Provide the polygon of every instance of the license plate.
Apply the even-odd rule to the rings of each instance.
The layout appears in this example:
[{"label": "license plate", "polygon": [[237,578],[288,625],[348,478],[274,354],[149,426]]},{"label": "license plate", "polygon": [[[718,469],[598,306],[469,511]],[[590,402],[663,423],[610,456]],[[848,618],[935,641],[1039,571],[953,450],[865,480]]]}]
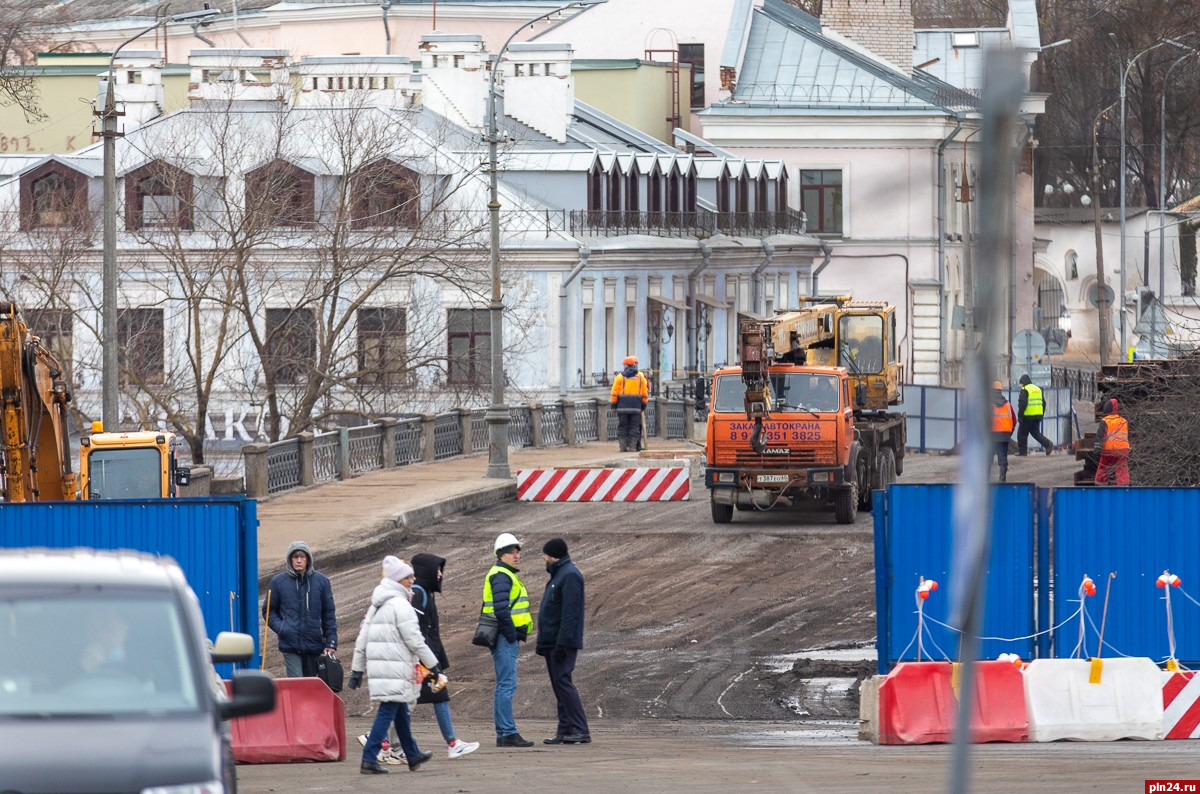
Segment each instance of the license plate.
[{"label": "license plate", "polygon": [[763,484],[786,484],[790,479],[788,475],[758,475],[756,478],[756,482]]}]

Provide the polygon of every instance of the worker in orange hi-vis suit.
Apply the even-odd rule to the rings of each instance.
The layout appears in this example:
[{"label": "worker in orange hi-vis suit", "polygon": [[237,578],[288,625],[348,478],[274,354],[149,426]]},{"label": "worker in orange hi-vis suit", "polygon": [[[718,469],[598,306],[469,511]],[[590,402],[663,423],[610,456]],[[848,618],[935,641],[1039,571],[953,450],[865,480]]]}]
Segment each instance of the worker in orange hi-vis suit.
[{"label": "worker in orange hi-vis suit", "polygon": [[648,403],[649,391],[648,380],[645,375],[638,371],[638,360],[636,356],[627,356],[623,361],[623,370],[615,379],[611,392],[610,408],[618,413],[618,424],[617,435],[620,451],[637,451],[641,437],[641,419]]},{"label": "worker in orange hi-vis suit", "polygon": [[1095,479],[1097,485],[1108,485],[1111,476],[1117,485],[1130,485],[1128,462],[1130,450],[1127,420],[1118,414],[1118,402],[1114,397],[1105,401],[1104,415],[1097,428],[1095,448],[1100,457]]},{"label": "worker in orange hi-vis suit", "polygon": [[1003,393],[1003,384],[997,380],[993,384],[993,408],[992,429],[994,444],[993,458],[997,458],[999,466],[999,482],[1006,482],[1009,445],[1012,433],[1016,423],[1016,411]]}]

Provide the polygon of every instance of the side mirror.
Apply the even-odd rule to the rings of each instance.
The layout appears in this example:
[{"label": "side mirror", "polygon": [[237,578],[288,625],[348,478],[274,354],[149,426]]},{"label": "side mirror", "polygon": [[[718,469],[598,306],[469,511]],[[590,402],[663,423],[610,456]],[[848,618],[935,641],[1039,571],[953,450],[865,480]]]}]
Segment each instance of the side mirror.
[{"label": "side mirror", "polygon": [[219,713],[222,719],[241,717],[268,712],[275,708],[276,692],[273,678],[267,673],[259,671],[239,671],[233,675],[230,687],[231,691],[229,700],[218,704]]},{"label": "side mirror", "polygon": [[182,467],[177,467],[175,473],[175,484],[178,486],[186,486],[190,485],[191,473],[190,468]]},{"label": "side mirror", "polygon": [[867,385],[861,382],[856,385],[855,394],[855,401],[857,406],[862,406],[866,404],[867,390]]}]

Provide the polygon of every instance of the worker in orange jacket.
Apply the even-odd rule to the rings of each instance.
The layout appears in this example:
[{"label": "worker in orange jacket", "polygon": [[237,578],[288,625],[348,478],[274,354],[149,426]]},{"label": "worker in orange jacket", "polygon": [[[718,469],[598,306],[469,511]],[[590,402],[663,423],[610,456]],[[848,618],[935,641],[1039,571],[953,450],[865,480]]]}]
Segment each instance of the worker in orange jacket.
[{"label": "worker in orange jacket", "polygon": [[993,404],[992,429],[994,444],[992,459],[998,459],[999,469],[999,482],[1006,482],[1008,463],[1009,442],[1016,424],[1016,411],[1004,395],[1002,383],[998,380],[993,382]]},{"label": "worker in orange jacket", "polygon": [[615,379],[611,392],[610,406],[618,415],[618,424],[617,435],[620,451],[637,451],[641,437],[641,417],[648,403],[649,391],[648,380],[645,375],[638,371],[638,360],[636,356],[627,356],[623,361],[623,370]]},{"label": "worker in orange jacket", "polygon": [[1105,401],[1104,414],[1097,428],[1095,444],[1095,451],[1100,455],[1095,480],[1098,485],[1109,485],[1110,476],[1114,477],[1116,485],[1130,485],[1128,462],[1130,450],[1128,427],[1127,420],[1118,414],[1118,402],[1114,397]]}]

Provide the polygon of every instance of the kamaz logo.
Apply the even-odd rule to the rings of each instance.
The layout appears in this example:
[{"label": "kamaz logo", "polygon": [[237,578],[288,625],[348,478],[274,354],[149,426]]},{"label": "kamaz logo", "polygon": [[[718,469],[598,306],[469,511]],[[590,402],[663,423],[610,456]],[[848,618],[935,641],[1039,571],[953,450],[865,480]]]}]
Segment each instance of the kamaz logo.
[{"label": "kamaz logo", "polygon": [[776,455],[786,455],[790,454],[790,449],[786,448],[768,448],[763,450],[762,454],[765,456]]}]

